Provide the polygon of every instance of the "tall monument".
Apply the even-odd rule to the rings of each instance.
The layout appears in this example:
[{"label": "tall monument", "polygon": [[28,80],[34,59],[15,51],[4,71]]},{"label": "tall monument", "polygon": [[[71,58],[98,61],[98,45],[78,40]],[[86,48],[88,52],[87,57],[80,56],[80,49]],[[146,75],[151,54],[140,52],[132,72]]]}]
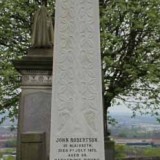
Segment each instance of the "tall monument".
[{"label": "tall monument", "polygon": [[102,92],[101,67],[99,21],[99,5],[98,0],[57,0],[56,3],[55,30],[54,53],[52,89],[52,98],[51,121],[50,156],[50,160],[104,160],[104,144],[103,125]]},{"label": "tall monument", "polygon": [[50,134],[50,119],[51,107],[52,75],[53,50],[53,28],[52,21],[47,12],[47,8],[43,6],[35,12],[32,30],[32,39],[31,48],[29,48],[27,55],[20,60],[14,61],[15,68],[18,70],[22,77],[21,88],[22,90],[21,94],[19,110],[18,127],[18,137],[17,156],[17,160],[34,160],[49,159]]}]

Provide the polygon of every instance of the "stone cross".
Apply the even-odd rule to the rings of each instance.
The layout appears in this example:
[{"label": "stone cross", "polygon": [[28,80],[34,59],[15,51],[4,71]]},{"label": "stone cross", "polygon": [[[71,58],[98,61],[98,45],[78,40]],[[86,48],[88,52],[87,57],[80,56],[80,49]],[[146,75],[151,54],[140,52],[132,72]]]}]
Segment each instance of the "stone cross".
[{"label": "stone cross", "polygon": [[103,123],[102,91],[100,46],[99,15],[99,5],[98,0],[57,0],[56,4],[55,35],[54,46],[53,78],[51,120],[50,160],[104,160],[104,146]]}]

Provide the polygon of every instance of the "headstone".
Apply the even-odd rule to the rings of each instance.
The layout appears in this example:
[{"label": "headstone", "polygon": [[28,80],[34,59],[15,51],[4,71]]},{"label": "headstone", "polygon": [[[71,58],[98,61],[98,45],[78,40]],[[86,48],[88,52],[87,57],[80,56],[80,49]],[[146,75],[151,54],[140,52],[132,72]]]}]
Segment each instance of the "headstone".
[{"label": "headstone", "polygon": [[99,7],[98,0],[57,0],[56,3],[55,37],[54,45],[55,47],[54,52],[53,83],[51,118],[51,135],[50,160],[104,160],[104,146],[102,100],[102,89],[100,51],[99,17]]}]

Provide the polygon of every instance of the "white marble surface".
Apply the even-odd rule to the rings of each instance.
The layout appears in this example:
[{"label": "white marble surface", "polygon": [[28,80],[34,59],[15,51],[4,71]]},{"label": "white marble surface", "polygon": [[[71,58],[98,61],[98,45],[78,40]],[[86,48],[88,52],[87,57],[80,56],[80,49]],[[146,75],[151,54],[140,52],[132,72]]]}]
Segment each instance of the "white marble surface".
[{"label": "white marble surface", "polygon": [[98,0],[57,0],[56,5],[55,35],[55,37],[53,76],[52,108],[51,115],[51,137],[50,160],[104,160],[104,146],[103,123],[102,100],[101,72],[100,49],[99,17],[99,4]]}]

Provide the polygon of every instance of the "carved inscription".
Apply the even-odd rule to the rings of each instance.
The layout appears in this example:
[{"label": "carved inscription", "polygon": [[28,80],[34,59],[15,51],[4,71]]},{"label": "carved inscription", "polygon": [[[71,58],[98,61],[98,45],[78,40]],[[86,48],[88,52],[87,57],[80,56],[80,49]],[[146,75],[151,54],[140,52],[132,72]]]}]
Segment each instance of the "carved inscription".
[{"label": "carved inscription", "polygon": [[[96,138],[57,138],[56,141],[57,145],[58,143],[60,147],[57,149],[57,153],[67,155],[60,159],[59,158],[55,158],[55,160],[78,160],[82,159],[87,160],[100,160],[100,158],[93,158],[96,157],[97,151],[96,147],[95,147],[98,141],[98,139]],[[92,158],[87,158],[90,157],[90,154],[94,155]]]}]

